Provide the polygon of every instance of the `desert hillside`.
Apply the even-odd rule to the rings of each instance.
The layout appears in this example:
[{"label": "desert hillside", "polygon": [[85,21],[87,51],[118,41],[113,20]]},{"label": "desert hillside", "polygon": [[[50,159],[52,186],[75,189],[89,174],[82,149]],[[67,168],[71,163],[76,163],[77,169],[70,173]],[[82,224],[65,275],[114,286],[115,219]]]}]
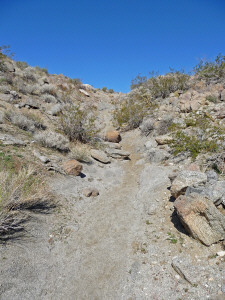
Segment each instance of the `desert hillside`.
[{"label": "desert hillside", "polygon": [[0,194],[0,299],[24,300],[29,299],[79,299],[138,299],[225,299],[225,139],[225,57],[219,55],[214,62],[200,62],[191,76],[178,70],[161,76],[152,74],[149,78],[138,76],[132,81],[131,90],[128,94],[118,93],[106,88],[98,89],[77,79],[72,79],[62,75],[49,74],[47,70],[14,60],[0,52],[0,172],[1,181]]}]

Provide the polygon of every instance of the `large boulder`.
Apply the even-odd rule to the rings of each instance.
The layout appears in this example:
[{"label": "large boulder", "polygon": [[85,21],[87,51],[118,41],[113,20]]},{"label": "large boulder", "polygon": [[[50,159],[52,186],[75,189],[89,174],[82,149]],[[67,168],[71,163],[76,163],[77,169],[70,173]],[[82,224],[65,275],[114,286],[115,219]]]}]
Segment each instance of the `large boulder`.
[{"label": "large boulder", "polygon": [[83,168],[82,164],[75,160],[70,160],[63,163],[63,168],[66,174],[71,175],[78,176],[82,172]]},{"label": "large boulder", "polygon": [[100,150],[92,149],[90,153],[92,158],[94,158],[96,160],[105,164],[110,163],[110,159],[108,158],[107,154]]},{"label": "large boulder", "polygon": [[207,175],[204,173],[197,171],[184,170],[180,172],[173,182],[170,190],[173,197],[177,198],[179,195],[184,194],[188,186],[198,186],[201,184],[202,184],[206,183],[207,179]]},{"label": "large boulder", "polygon": [[195,193],[193,193],[188,196],[179,196],[174,203],[174,207],[180,220],[184,226],[186,230],[191,236],[200,241],[207,246],[225,239],[225,216],[221,214],[212,202],[205,197]]},{"label": "large boulder", "polygon": [[108,131],[107,133],[106,131],[105,139],[106,141],[115,143],[119,143],[121,141],[121,137],[119,131]]}]

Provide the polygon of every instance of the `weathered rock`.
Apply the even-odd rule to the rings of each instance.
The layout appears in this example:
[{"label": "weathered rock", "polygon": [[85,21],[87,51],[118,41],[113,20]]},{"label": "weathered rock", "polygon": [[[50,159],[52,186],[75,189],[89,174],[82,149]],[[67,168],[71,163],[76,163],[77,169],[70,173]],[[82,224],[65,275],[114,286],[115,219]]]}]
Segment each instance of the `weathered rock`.
[{"label": "weathered rock", "polygon": [[31,98],[29,98],[27,99],[19,105],[21,106],[19,107],[25,107],[35,109],[39,109],[40,107],[40,106],[36,100]]},{"label": "weathered rock", "polygon": [[106,154],[105,152],[104,154],[104,152],[100,150],[92,149],[90,152],[92,158],[105,164],[110,163],[110,160]]},{"label": "weathered rock", "polygon": [[173,197],[177,198],[179,195],[184,194],[188,186],[197,186],[206,182],[207,180],[207,176],[206,174],[201,172],[185,170],[180,172],[173,182],[170,190]]},{"label": "weathered rock", "polygon": [[170,157],[170,155],[166,150],[155,148],[151,148],[153,149],[150,149],[147,153],[148,160],[153,163],[158,163],[162,162],[166,160]]},{"label": "weathered rock", "polygon": [[207,183],[203,192],[204,195],[209,199],[216,205],[217,205],[221,204],[225,196],[225,181],[213,181],[215,182],[210,183],[212,182]]},{"label": "weathered rock", "polygon": [[0,100],[3,101],[8,102],[12,102],[14,98],[13,97],[11,94],[0,94]]},{"label": "weathered rock", "polygon": [[156,143],[155,139],[150,139],[150,140],[146,142],[144,146],[145,146],[146,149],[149,149],[157,147],[157,143]]},{"label": "weathered rock", "polygon": [[50,159],[49,158],[45,156],[40,154],[37,150],[34,150],[33,153],[35,157],[36,157],[42,162],[46,164],[46,163],[50,162]]},{"label": "weathered rock", "polygon": [[95,88],[89,84],[82,84],[81,86],[83,90],[90,91],[95,91]]},{"label": "weathered rock", "polygon": [[221,101],[225,101],[225,88],[221,93]]},{"label": "weathered rock", "polygon": [[130,153],[126,151],[118,149],[107,149],[106,151],[109,156],[116,159],[128,159],[130,155]]},{"label": "weathered rock", "polygon": [[70,160],[68,161],[63,163],[63,168],[66,174],[71,175],[78,176],[82,172],[83,168],[82,164],[75,160]]},{"label": "weathered rock", "polygon": [[83,195],[86,197],[91,197],[89,196],[97,197],[99,195],[99,191],[95,188],[88,188],[83,190]]},{"label": "weathered rock", "polygon": [[89,93],[83,89],[79,89],[80,93],[84,94],[85,96],[90,97]]},{"label": "weathered rock", "polygon": [[206,173],[207,175],[207,181],[216,180],[218,180],[218,176],[216,172],[212,170],[210,170]]},{"label": "weathered rock", "polygon": [[14,136],[7,134],[0,134],[0,142],[1,140],[2,144],[7,145],[11,145],[22,146],[26,145],[26,142],[14,137]]},{"label": "weathered rock", "polygon": [[119,149],[123,148],[122,147],[121,144],[109,142],[104,142],[103,144],[110,148]]},{"label": "weathered rock", "polygon": [[222,215],[212,202],[205,197],[197,194],[193,193],[188,196],[181,196],[174,202],[174,206],[179,218],[187,231],[192,236],[196,239],[200,241],[204,244],[208,246],[221,240],[225,239],[225,216]]},{"label": "weathered rock", "polygon": [[119,131],[108,131],[105,136],[105,140],[109,142],[118,143],[121,141],[121,137]]},{"label": "weathered rock", "polygon": [[159,145],[163,145],[171,143],[173,139],[171,136],[167,135],[161,135],[163,136],[159,136],[155,138],[155,139],[158,144]]}]

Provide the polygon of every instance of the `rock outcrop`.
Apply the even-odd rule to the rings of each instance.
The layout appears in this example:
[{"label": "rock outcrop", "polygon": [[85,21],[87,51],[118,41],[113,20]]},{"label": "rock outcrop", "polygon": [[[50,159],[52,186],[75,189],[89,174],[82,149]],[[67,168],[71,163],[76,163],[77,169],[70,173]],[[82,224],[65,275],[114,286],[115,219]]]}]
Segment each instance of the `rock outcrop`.
[{"label": "rock outcrop", "polygon": [[191,236],[200,241],[204,244],[208,246],[221,240],[225,240],[225,217],[220,213],[212,202],[205,197],[195,193],[193,193],[188,196],[181,196],[175,201],[174,206],[178,216],[187,231]]}]

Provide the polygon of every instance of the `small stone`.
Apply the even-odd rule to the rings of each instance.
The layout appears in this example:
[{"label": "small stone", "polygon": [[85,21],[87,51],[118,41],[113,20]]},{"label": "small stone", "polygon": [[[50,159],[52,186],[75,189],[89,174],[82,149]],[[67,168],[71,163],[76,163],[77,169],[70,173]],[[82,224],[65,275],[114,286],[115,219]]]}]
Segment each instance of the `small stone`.
[{"label": "small stone", "polygon": [[63,168],[66,173],[66,174],[71,175],[78,176],[82,172],[83,168],[82,164],[75,160],[70,160],[68,161],[63,163]]},{"label": "small stone", "polygon": [[220,251],[216,253],[218,257],[219,256],[221,257],[225,256],[225,251]]},{"label": "small stone", "polygon": [[118,143],[121,141],[121,137],[119,131],[108,131],[105,136],[105,140],[109,142]]}]

